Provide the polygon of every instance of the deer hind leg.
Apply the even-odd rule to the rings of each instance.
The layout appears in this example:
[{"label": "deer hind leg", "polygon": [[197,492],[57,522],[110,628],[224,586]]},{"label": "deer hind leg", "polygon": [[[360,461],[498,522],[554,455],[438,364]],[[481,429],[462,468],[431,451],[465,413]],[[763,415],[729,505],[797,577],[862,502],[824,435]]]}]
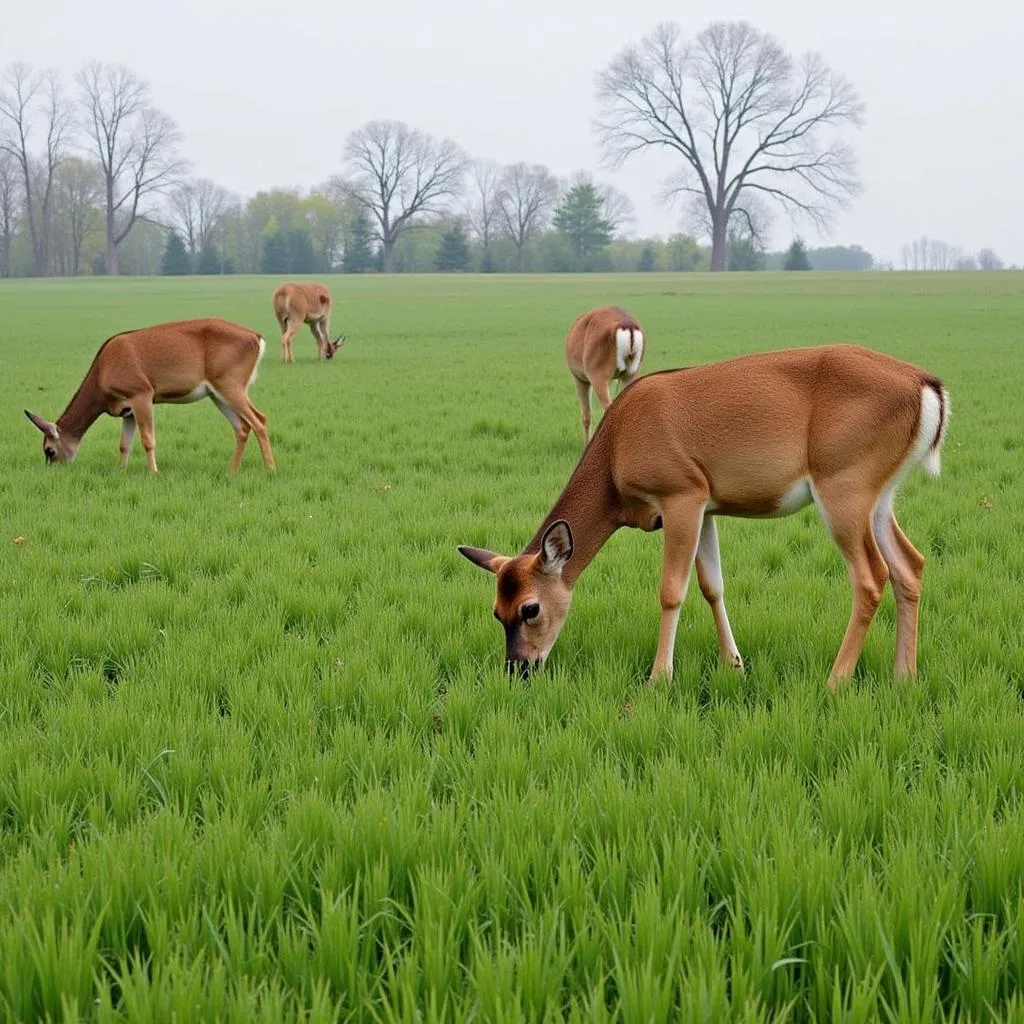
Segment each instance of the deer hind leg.
[{"label": "deer hind leg", "polygon": [[301,326],[301,321],[293,317],[286,317],[283,322],[283,333],[281,341],[282,347],[282,360],[287,363],[294,363],[295,361],[292,346],[292,341]]},{"label": "deer hind leg", "polygon": [[120,454],[120,468],[124,469],[127,465],[130,451],[133,443],[136,430],[136,421],[134,415],[129,414],[122,417],[122,430],[119,448]]},{"label": "deer hind leg", "polygon": [[916,675],[919,607],[924,558],[899,527],[892,510],[892,489],[882,496],[873,518],[873,529],[875,538],[890,575],[897,609],[896,646],[893,674],[899,677]]},{"label": "deer hind leg", "polygon": [[574,376],[573,378],[581,410],[581,415],[585,444],[589,441],[591,424],[591,387],[589,382],[581,380]]},{"label": "deer hind leg", "polygon": [[230,472],[236,472],[240,464],[250,431],[254,432],[260,445],[265,465],[269,468],[276,468],[266,427],[267,417],[252,404],[244,390],[239,389],[212,395],[214,402],[235,430],[236,440],[236,447],[230,466]]},{"label": "deer hind leg", "polygon": [[707,494],[694,494],[664,500],[661,505],[664,536],[664,558],[659,596],[661,607],[661,615],[657,653],[651,674],[652,680],[662,676],[670,679],[673,674],[674,647],[681,606],[685,599],[697,551]]},{"label": "deer hind leg", "polygon": [[875,495],[865,502],[862,488],[858,488],[857,481],[846,479],[816,483],[816,499],[834,539],[847,564],[852,588],[852,609],[845,634],[828,679],[829,688],[834,690],[840,682],[851,677],[858,661],[868,629],[876,613],[889,572],[878,546],[871,522]]},{"label": "deer hind leg", "polygon": [[712,610],[717,632],[721,659],[742,673],[744,669],[743,660],[737,647],[731,628],[724,600],[724,582],[722,572],[716,522],[712,515],[705,514],[696,552],[696,567],[698,582],[702,593]]},{"label": "deer hind leg", "polygon": [[596,395],[603,411],[607,411],[612,402],[612,398],[609,389],[610,379],[600,375],[595,377],[591,376],[591,381]]},{"label": "deer hind leg", "polygon": [[[135,397],[131,402],[133,417],[138,426],[141,437],[141,441],[146,454],[149,471],[153,473],[158,472],[155,454],[155,436],[154,413],[152,398],[152,393]],[[124,433],[124,426],[122,432],[122,440]]]}]

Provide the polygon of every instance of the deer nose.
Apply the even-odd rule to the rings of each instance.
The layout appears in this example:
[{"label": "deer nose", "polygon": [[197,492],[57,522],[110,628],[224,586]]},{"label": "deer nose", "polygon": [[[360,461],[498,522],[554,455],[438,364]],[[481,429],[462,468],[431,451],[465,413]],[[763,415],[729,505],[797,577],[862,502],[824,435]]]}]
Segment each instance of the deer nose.
[{"label": "deer nose", "polygon": [[533,664],[526,660],[510,660],[506,660],[506,666],[509,676],[513,678],[517,676],[521,679],[526,680],[529,676],[533,668]]}]

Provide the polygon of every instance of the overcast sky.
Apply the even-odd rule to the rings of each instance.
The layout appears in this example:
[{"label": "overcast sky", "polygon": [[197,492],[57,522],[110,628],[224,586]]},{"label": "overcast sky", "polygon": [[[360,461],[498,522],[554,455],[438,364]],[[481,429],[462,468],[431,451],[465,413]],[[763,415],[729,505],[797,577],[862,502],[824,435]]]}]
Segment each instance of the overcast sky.
[{"label": "overcast sky", "polygon": [[[745,19],[773,35],[794,54],[813,49],[853,82],[866,104],[866,126],[853,134],[866,189],[826,241],[805,228],[808,243],[859,243],[880,258],[898,262],[901,244],[925,233],[973,252],[990,245],[1008,262],[1024,264],[1024,3],[984,1],[942,7],[940,0],[865,0],[848,6],[805,0],[691,0],[669,4],[659,0],[459,0],[293,3],[264,0],[85,0],[44,0],[38,5],[12,2],[4,4],[0,67],[18,59],[72,73],[88,59],[123,62],[151,81],[157,103],[179,122],[196,172],[245,195],[277,184],[310,187],[339,170],[345,133],[372,118],[398,118],[433,134],[450,136],[474,156],[544,163],[561,176],[586,168],[630,194],[637,211],[637,232],[667,234],[678,229],[683,214],[656,201],[664,166],[640,155],[614,175],[602,171],[591,122],[596,113],[595,74],[626,43],[637,41],[662,20],[676,20],[690,36],[715,19]],[[784,246],[792,235],[787,219],[776,217],[773,243]]]}]

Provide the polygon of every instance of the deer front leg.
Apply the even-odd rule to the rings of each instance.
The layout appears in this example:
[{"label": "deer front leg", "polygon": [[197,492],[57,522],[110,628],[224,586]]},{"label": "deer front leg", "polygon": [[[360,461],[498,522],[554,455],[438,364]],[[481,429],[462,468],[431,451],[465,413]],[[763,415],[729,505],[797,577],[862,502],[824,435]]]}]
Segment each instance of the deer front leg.
[{"label": "deer front leg", "polygon": [[135,398],[132,403],[133,417],[137,422],[141,436],[142,443],[146,453],[148,467],[151,473],[158,472],[155,456],[155,436],[153,402],[151,394]]},{"label": "deer front leg", "polygon": [[696,555],[707,496],[700,494],[662,502],[662,513],[664,537],[664,558],[660,591],[661,616],[657,652],[651,675],[652,681],[663,676],[668,679],[672,677],[676,633],[682,604],[685,599]]},{"label": "deer front leg", "polygon": [[129,456],[136,430],[136,420],[132,414],[127,414],[122,419],[122,427],[121,438],[119,447],[120,453],[120,468],[124,469],[127,465]]}]

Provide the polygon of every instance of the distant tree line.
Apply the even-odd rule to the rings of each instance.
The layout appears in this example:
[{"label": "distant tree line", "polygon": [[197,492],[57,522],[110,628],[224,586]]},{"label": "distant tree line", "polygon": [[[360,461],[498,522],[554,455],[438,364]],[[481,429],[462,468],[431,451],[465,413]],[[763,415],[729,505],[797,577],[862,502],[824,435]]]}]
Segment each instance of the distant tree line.
[{"label": "distant tree line", "polygon": [[[787,269],[852,270],[872,268],[872,255],[856,246],[809,249],[797,238],[787,252],[768,252],[763,243],[773,207],[821,226],[859,190],[854,155],[837,131],[862,120],[862,105],[851,85],[811,54],[795,61],[774,39],[743,22],[717,22],[687,42],[670,23],[622,50],[597,77],[598,132],[607,164],[615,166],[650,148],[671,151],[680,163],[666,193],[688,200],[687,229],[663,238],[631,238],[634,215],[630,198],[584,170],[562,180],[543,165],[521,162],[504,166],[468,156],[453,140],[435,138],[398,120],[373,120],[349,133],[342,147],[339,173],[309,190],[273,189],[244,198],[191,173],[176,123],[155,105],[148,84],[129,68],[96,62],[85,65],[68,84],[55,72],[17,63],[0,70],[0,276],[103,274],[199,274],[266,273],[686,271]],[[907,269],[961,269],[999,265],[989,249],[971,258],[924,239],[904,251]]]}]

